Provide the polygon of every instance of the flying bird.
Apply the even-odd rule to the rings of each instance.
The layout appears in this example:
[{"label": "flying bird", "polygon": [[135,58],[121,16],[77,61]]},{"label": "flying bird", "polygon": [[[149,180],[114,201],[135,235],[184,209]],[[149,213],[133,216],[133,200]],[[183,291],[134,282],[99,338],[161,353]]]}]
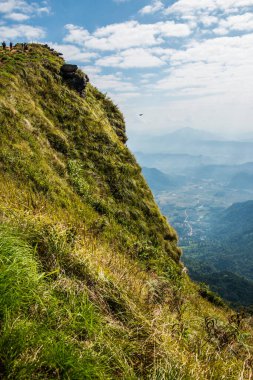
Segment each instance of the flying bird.
[{"label": "flying bird", "polygon": [[143,116],[143,114],[139,114],[139,116]]}]

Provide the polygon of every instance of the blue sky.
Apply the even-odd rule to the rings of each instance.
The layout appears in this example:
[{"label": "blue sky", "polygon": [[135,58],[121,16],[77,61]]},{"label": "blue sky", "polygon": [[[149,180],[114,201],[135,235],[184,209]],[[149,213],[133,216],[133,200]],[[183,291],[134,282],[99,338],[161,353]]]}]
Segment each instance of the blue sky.
[{"label": "blue sky", "polygon": [[[104,92],[108,93],[125,113],[129,137],[144,133],[152,135],[163,134],[179,128],[189,127],[232,135],[253,131],[253,0],[74,0],[49,0],[45,1],[13,0],[0,0],[0,40],[47,42],[63,53],[67,61],[78,63],[90,77],[92,83]],[[144,113],[143,117],[138,117],[139,113]]]}]

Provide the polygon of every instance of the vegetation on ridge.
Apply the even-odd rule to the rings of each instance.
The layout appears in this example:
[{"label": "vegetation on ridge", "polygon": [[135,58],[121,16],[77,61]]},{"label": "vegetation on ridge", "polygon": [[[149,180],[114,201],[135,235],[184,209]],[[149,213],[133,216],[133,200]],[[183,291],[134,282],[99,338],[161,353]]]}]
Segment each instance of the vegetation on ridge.
[{"label": "vegetation on ridge", "polygon": [[59,75],[63,60],[47,49],[34,46],[27,55],[16,53],[6,57],[2,66],[0,94],[4,94],[1,103],[1,164],[4,171],[16,176],[22,181],[34,186],[40,195],[50,199],[61,207],[73,207],[70,199],[77,195],[82,204],[77,211],[81,214],[83,206],[91,208],[89,218],[85,212],[86,226],[99,219],[98,229],[104,229],[104,233],[115,231],[114,241],[118,241],[120,246],[131,250],[137,240],[145,246],[150,245],[150,255],[154,246],[156,251],[166,251],[177,260],[176,235],[161,215],[143,178],[140,174],[140,169],[131,153],[118,138],[120,131],[123,139],[125,132],[123,116],[108,98],[91,86],[87,88],[86,102],[61,82],[63,78]]},{"label": "vegetation on ridge", "polygon": [[235,315],[207,290],[195,286],[182,271],[176,234],[161,214],[134,158],[125,145],[126,138],[123,116],[111,100],[89,84],[85,100],[63,82],[59,71],[64,61],[47,48],[39,45],[31,45],[28,53],[16,52],[0,55],[0,323],[0,377],[4,379],[135,379],[250,379],[252,375],[252,320],[247,315]]}]

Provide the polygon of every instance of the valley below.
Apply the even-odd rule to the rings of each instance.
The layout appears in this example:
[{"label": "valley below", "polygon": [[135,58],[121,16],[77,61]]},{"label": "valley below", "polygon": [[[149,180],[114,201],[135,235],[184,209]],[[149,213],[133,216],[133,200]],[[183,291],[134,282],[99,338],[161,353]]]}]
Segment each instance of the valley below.
[{"label": "valley below", "polygon": [[[143,173],[154,194],[156,200],[162,212],[176,230],[179,237],[179,244],[183,250],[182,261],[186,266],[192,279],[196,281],[208,284],[212,290],[216,292],[234,307],[239,308],[245,308],[252,311],[253,299],[253,163],[239,161],[241,144],[233,143],[233,151],[228,152],[226,150],[227,143],[219,142],[223,152],[214,152],[213,157],[197,156],[193,155],[202,143],[197,139],[188,137],[191,141],[191,145],[197,147],[186,154],[184,150],[186,143],[179,145],[174,134],[172,141],[176,141],[177,152],[172,153],[136,153],[137,157],[143,168]],[[219,157],[224,156],[226,151],[227,160],[231,164],[224,163]]]},{"label": "valley below", "polygon": [[190,181],[176,192],[163,190],[154,192],[155,197],[162,211],[169,219],[178,233],[181,246],[187,247],[191,243],[197,241],[205,241],[208,237],[212,223],[213,218],[220,212],[235,203],[247,201],[253,199],[253,191],[247,190],[243,191],[235,189],[224,189],[225,183],[218,183],[214,180],[202,180],[197,184],[194,180]]}]

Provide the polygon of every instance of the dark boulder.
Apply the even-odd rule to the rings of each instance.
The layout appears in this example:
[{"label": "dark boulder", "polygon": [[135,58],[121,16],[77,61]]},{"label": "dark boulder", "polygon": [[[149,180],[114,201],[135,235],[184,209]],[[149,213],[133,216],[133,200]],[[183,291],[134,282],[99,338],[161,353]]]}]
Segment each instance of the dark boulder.
[{"label": "dark boulder", "polygon": [[63,79],[66,84],[71,88],[77,91],[80,95],[80,96],[85,97],[85,89],[89,80],[88,76],[85,74],[80,70],[79,70],[77,65],[68,64],[64,64],[61,68],[60,72]]},{"label": "dark boulder", "polygon": [[64,64],[61,68],[61,72],[63,75],[67,74],[71,74],[75,73],[78,69],[78,66],[77,65],[69,64]]}]

